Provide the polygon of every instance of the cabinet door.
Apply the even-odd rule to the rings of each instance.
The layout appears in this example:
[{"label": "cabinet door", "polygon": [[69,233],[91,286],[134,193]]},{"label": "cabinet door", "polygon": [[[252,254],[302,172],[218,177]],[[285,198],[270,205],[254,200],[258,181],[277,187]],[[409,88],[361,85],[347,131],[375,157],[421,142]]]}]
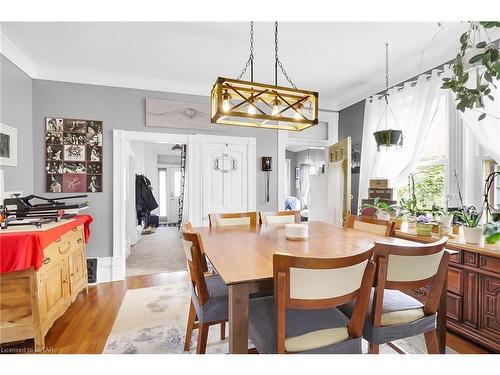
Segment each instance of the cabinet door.
[{"label": "cabinet door", "polygon": [[479,276],[477,273],[464,271],[464,294],[463,317],[463,323],[473,328],[477,328],[478,324],[479,296]]},{"label": "cabinet door", "polygon": [[480,330],[484,333],[494,338],[495,340],[500,341],[500,279],[488,276],[481,276],[481,284],[480,297],[481,301],[480,316]]},{"label": "cabinet door", "polygon": [[69,266],[69,286],[71,301],[73,301],[81,290],[85,287],[87,279],[86,268],[86,261],[83,247],[75,250],[69,254],[68,264]]},{"label": "cabinet door", "polygon": [[40,319],[42,330],[45,333],[55,321],[58,318],[63,314],[68,304],[68,278],[67,263],[66,259],[62,259],[48,268],[38,274],[38,288],[40,308]]}]

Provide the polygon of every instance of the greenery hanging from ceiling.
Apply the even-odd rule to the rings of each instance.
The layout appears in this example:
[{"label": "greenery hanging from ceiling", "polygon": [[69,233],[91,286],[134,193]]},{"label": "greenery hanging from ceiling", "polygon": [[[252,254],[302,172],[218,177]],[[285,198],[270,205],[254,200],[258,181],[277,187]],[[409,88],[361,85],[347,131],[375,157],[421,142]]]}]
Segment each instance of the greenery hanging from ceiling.
[{"label": "greenery hanging from ceiling", "polygon": [[[478,116],[478,120],[483,120],[487,114],[484,110],[485,106],[484,104],[485,98],[492,101],[495,99],[491,93],[491,86],[496,87],[495,82],[500,80],[500,56],[498,47],[489,39],[487,30],[500,27],[500,22],[496,21],[484,21],[482,22],[470,22],[469,30],[461,35],[460,40],[460,50],[456,58],[451,65],[452,77],[443,79],[442,89],[450,89],[455,93],[457,104],[456,108],[463,112],[467,109],[475,109],[482,113]],[[476,78],[473,84],[469,83],[469,78]],[[470,74],[475,74],[475,77],[469,77]]]}]

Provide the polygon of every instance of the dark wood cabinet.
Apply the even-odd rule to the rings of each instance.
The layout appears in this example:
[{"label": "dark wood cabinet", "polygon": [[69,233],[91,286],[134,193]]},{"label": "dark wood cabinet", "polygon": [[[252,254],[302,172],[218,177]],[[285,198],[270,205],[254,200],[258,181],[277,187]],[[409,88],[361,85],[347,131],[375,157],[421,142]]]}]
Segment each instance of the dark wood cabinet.
[{"label": "dark wood cabinet", "polygon": [[[500,353],[500,245],[468,245],[461,239],[448,241],[447,248],[456,251],[450,257],[448,272],[447,314],[447,328],[452,331],[478,344],[495,353]],[[436,241],[436,237],[423,238],[413,234],[397,231],[395,236],[407,239],[423,242]],[[426,288],[417,289],[407,293],[421,301],[426,300],[427,294]]]}]

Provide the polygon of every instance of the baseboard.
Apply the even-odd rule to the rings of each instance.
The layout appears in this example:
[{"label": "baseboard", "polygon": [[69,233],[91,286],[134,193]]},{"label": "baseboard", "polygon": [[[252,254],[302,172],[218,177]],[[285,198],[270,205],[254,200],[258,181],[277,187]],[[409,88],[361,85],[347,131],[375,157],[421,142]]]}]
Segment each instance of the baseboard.
[{"label": "baseboard", "polygon": [[120,257],[98,257],[97,278],[98,283],[106,282],[123,280],[125,277],[123,263],[123,259]]}]

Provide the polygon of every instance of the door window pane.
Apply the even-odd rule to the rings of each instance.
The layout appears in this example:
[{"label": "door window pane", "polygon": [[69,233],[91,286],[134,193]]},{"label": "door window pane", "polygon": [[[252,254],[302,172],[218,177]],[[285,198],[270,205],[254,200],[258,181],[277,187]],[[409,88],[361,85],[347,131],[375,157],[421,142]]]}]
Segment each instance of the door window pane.
[{"label": "door window pane", "polygon": [[167,178],[166,173],[166,169],[159,169],[159,196],[160,216],[165,217],[167,213],[167,197],[166,180]]},{"label": "door window pane", "polygon": [[174,195],[175,197],[179,197],[181,193],[181,172],[179,171],[175,171],[174,174]]}]

